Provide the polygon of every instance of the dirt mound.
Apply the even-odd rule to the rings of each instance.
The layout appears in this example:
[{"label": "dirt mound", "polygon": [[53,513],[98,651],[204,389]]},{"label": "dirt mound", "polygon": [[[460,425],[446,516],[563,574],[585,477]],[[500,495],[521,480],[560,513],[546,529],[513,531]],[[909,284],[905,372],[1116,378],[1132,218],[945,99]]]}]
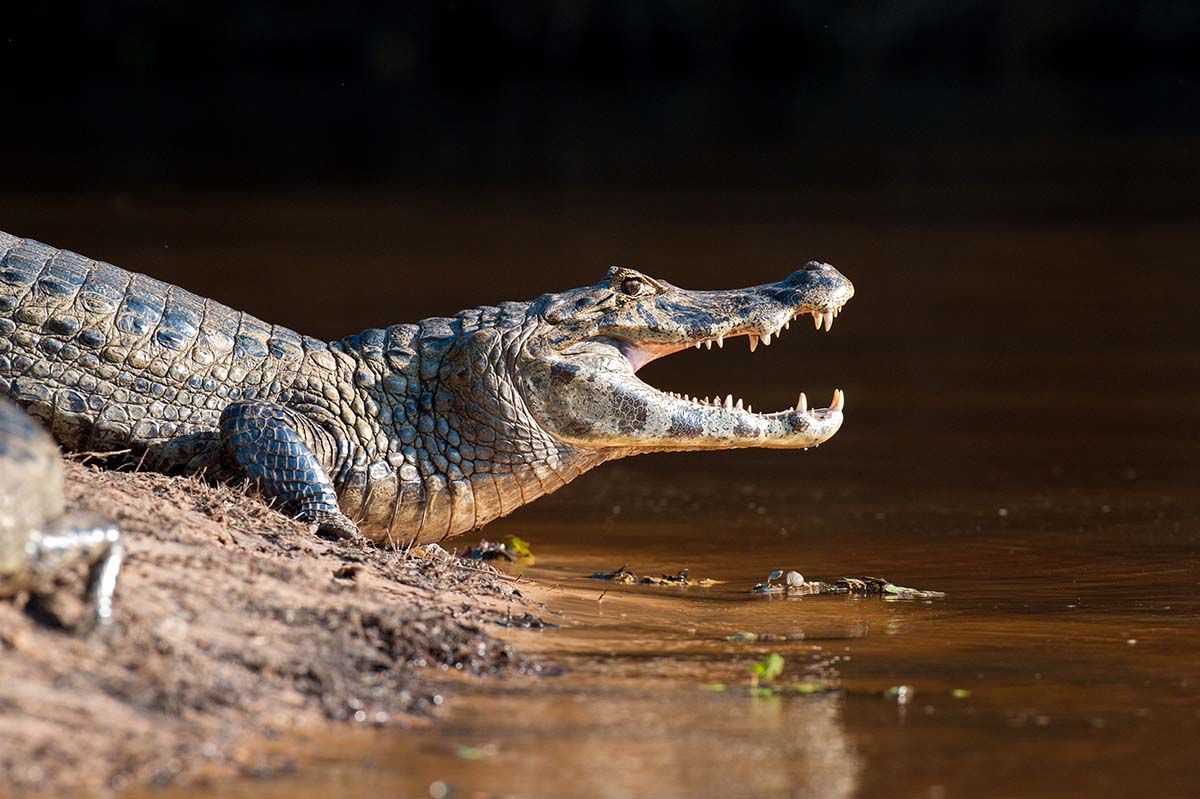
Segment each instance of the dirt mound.
[{"label": "dirt mound", "polygon": [[327,720],[372,724],[398,724],[442,701],[438,691],[459,672],[478,674],[538,671],[483,629],[523,600],[512,584],[492,569],[435,553],[403,554],[361,544],[320,540],[300,525],[233,488],[153,474],[105,471],[67,462],[68,505],[117,520],[129,552],[118,589],[114,626],[108,633],[81,635],[45,624],[46,617],[71,626],[87,613],[72,589],[58,592],[49,607],[0,602],[0,793],[59,794],[70,789],[114,788],[245,769],[257,772],[280,765],[260,744],[265,739]]}]

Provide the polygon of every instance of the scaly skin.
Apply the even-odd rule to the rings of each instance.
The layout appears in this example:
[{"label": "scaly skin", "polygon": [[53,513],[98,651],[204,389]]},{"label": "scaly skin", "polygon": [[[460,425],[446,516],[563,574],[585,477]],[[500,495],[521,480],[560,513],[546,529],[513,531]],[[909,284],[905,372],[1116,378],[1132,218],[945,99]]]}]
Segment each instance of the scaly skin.
[{"label": "scaly skin", "polygon": [[366,534],[376,541],[428,542],[474,529],[564,485],[605,460],[654,451],[747,447],[808,448],[834,435],[842,420],[840,391],[829,408],[756,414],[727,403],[706,404],[658,391],[634,376],[641,365],[672,352],[741,335],[767,343],[798,315],[810,314],[827,328],[854,288],[829,265],[812,263],[780,282],[736,291],[687,291],[628,269],[613,268],[593,286],[355,334],[328,344],[264,322],[176,287],[65,251],[0,233],[0,388],[46,423],[64,448],[118,452],[146,468],[233,478],[248,476],[285,509],[333,535]]},{"label": "scaly skin", "polygon": [[82,563],[90,567],[89,590],[97,623],[108,624],[112,615],[112,597],[122,559],[122,548],[118,532],[111,524],[82,515],[64,513],[63,478],[59,452],[50,437],[35,421],[6,399],[0,398],[0,597],[10,597],[25,591],[37,594],[49,590],[57,574]]}]

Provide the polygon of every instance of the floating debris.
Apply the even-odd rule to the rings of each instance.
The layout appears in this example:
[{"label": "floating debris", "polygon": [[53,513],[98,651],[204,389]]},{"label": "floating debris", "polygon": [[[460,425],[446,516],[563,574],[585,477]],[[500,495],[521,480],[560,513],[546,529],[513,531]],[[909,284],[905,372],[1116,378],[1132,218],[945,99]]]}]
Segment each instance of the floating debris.
[{"label": "floating debris", "polygon": [[708,578],[692,580],[689,575],[689,570],[684,568],[674,575],[646,576],[639,579],[635,572],[629,571],[626,564],[618,569],[610,572],[597,571],[590,575],[592,579],[605,580],[621,584],[632,584],[636,583],[652,585],[685,587],[690,586],[709,587],[725,582]]},{"label": "floating debris", "polygon": [[731,635],[724,636],[724,640],[735,642],[780,642],[792,640],[804,640],[803,633],[796,636],[791,636],[783,634],[766,632],[758,633],[747,631],[742,631]]},{"label": "floating debris", "polygon": [[750,694],[756,698],[766,698],[784,695],[800,695],[805,696],[838,692],[841,689],[826,683],[809,681],[787,684],[782,684],[777,682],[783,671],[785,663],[784,658],[777,653],[769,653],[761,662],[753,664],[750,669]]},{"label": "floating debris", "polygon": [[510,536],[501,542],[482,540],[460,553],[460,557],[467,559],[484,560],[493,560],[503,558],[511,562],[524,559],[530,565],[533,561],[533,554],[527,541],[516,536]]},{"label": "floating debris", "polygon": [[680,570],[677,575],[661,575],[657,577],[649,576],[643,577],[640,582],[644,584],[663,585],[673,585],[686,586],[690,584],[688,578],[689,570],[685,568]]},{"label": "floating debris", "polygon": [[626,565],[623,565],[616,570],[609,572],[598,571],[593,573],[590,578],[594,579],[605,580],[620,584],[632,584],[637,582],[638,578],[636,574],[628,570]]},{"label": "floating debris", "polygon": [[[784,672],[785,660],[780,654],[773,652],[764,656],[761,661],[751,664],[749,668],[749,684],[741,688],[752,697],[758,699],[766,699],[789,695],[808,696],[819,694],[840,693],[840,689],[824,682],[808,681],[789,683],[782,683],[778,681]],[[738,686],[731,686],[721,682],[701,684],[700,690],[717,693],[737,690]],[[730,636],[730,640],[754,640],[753,638]],[[754,636],[754,633],[743,633],[739,636]]]},{"label": "floating debris", "polygon": [[883,587],[884,594],[884,599],[926,599],[943,598],[947,595],[941,591],[921,590],[895,585],[888,582]]},{"label": "floating debris", "polygon": [[[750,591],[762,594],[795,596],[826,595],[878,596],[886,600],[904,600],[945,598],[945,592],[915,589],[896,585],[885,579],[876,577],[841,578],[833,582],[806,581],[800,573],[791,570],[785,574],[777,569],[768,575],[766,581],[755,585]],[[785,583],[776,583],[782,576]]]}]

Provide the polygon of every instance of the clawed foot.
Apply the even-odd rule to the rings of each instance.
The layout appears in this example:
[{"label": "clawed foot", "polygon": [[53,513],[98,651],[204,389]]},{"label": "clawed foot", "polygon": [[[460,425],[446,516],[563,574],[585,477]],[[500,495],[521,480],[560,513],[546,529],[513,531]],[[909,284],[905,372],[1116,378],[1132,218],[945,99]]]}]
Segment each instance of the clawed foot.
[{"label": "clawed foot", "polygon": [[362,535],[357,525],[351,519],[339,512],[334,513],[323,513],[313,518],[303,519],[310,523],[310,527],[319,537],[336,540],[346,540],[360,538]]}]

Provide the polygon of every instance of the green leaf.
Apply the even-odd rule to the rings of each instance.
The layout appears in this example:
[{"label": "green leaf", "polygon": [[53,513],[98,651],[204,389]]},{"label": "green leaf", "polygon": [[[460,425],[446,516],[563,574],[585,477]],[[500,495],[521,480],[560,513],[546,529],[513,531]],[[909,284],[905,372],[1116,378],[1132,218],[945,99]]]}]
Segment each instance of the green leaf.
[{"label": "green leaf", "polygon": [[514,535],[507,538],[505,542],[505,546],[510,553],[518,558],[529,557],[533,556],[529,543],[523,539]]},{"label": "green leaf", "polygon": [[764,659],[762,663],[763,670],[761,674],[764,681],[772,681],[782,674],[784,666],[784,658],[777,653],[770,653]]},{"label": "green leaf", "polygon": [[701,690],[712,692],[724,692],[727,687],[725,683],[709,683],[701,686]]},{"label": "green leaf", "polygon": [[784,665],[784,658],[776,653],[770,653],[759,663],[752,664],[750,668],[752,691],[758,690],[760,681],[768,683],[772,682],[782,673]]},{"label": "green leaf", "polygon": [[756,641],[758,637],[757,633],[743,631],[732,635],[726,636],[725,640],[732,641]]},{"label": "green leaf", "polygon": [[485,754],[484,750],[478,747],[464,745],[456,747],[455,752],[456,757],[467,760],[479,760],[483,758]]},{"label": "green leaf", "polygon": [[889,582],[882,586],[882,590],[886,598],[893,599],[926,599],[943,598],[946,596],[944,592],[914,589],[902,586],[895,585]]},{"label": "green leaf", "polygon": [[960,699],[965,699],[971,697],[971,691],[966,689],[957,688],[952,690],[951,694],[953,698]]},{"label": "green leaf", "polygon": [[789,690],[801,694],[805,695],[823,693],[827,693],[834,690],[826,685],[818,683],[801,683],[793,686],[789,686]]}]

